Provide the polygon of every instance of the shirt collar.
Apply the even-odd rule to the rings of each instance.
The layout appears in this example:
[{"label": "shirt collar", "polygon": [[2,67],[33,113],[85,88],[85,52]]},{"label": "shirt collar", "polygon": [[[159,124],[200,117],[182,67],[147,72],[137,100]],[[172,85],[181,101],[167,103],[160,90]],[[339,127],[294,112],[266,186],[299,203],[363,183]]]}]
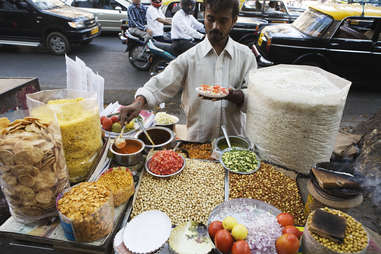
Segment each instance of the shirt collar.
[{"label": "shirt collar", "polygon": [[[213,50],[214,50],[210,42],[207,37],[206,35],[204,39],[201,43],[201,56],[204,57],[208,54]],[[223,55],[224,51],[228,53],[228,54],[232,59],[233,55],[233,42],[229,35],[227,43],[223,51],[222,52]]]}]

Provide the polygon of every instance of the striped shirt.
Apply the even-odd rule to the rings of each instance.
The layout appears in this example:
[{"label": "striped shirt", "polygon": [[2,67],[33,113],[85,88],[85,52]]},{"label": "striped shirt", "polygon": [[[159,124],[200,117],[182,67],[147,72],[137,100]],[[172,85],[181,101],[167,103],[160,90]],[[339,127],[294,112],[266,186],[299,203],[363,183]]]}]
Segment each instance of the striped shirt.
[{"label": "striped shirt", "polygon": [[146,7],[141,4],[139,6],[135,4],[131,4],[128,9],[128,22],[129,28],[131,28],[135,27],[141,30],[145,31],[147,23],[146,16],[147,7]]}]

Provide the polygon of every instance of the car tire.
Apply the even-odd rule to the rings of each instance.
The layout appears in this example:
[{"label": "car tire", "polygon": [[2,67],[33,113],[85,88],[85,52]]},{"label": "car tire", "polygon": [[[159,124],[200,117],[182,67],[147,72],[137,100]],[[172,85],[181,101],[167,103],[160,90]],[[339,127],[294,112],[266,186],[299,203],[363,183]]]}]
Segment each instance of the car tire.
[{"label": "car tire", "polygon": [[[142,50],[145,50],[145,47],[140,45],[134,47],[129,50],[129,60],[131,64],[132,65],[137,69],[142,71],[146,71],[150,69],[152,63],[150,61],[149,57],[150,57],[148,52],[144,52],[142,56],[140,56]],[[146,59],[146,61],[137,59],[139,56],[145,59]]]},{"label": "car tire", "polygon": [[52,53],[56,55],[62,55],[70,53],[71,49],[71,46],[66,36],[61,33],[57,32],[52,32],[47,36],[46,43],[47,46]]},{"label": "car tire", "polygon": [[79,44],[84,45],[89,45],[92,41],[94,39],[90,39],[88,40],[83,41]]}]

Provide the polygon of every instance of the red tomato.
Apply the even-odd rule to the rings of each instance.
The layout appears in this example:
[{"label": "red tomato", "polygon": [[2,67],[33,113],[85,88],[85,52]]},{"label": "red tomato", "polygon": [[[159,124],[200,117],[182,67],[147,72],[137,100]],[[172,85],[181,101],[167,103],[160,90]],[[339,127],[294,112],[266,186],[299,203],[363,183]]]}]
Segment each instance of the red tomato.
[{"label": "red tomato", "polygon": [[111,119],[109,118],[105,118],[102,123],[103,129],[108,130],[106,131],[111,131],[112,125],[113,123]]},{"label": "red tomato", "polygon": [[112,123],[114,123],[119,121],[119,117],[117,116],[113,116],[111,117]]},{"label": "red tomato", "polygon": [[276,217],[279,224],[283,227],[290,225],[294,225],[294,219],[292,215],[288,213],[281,213]]},{"label": "red tomato", "polygon": [[223,229],[223,226],[221,221],[214,221],[209,225],[208,230],[209,234],[212,240],[213,238],[214,240],[215,234],[216,234],[218,230]]},{"label": "red tomato", "polygon": [[278,254],[295,254],[298,252],[299,246],[300,245],[299,242],[298,238],[293,234],[283,234],[283,235],[279,237],[276,241],[276,249]]},{"label": "red tomato", "polygon": [[108,117],[104,116],[102,116],[100,119],[101,124],[103,124],[103,120]]},{"label": "red tomato", "polygon": [[298,230],[295,226],[289,225],[285,227],[282,230],[282,234],[293,234],[298,237],[299,240],[302,234],[302,232]]},{"label": "red tomato", "polygon": [[215,235],[214,241],[216,248],[225,254],[229,254],[233,244],[233,239],[229,231],[225,229],[222,229],[218,231],[217,232]]},{"label": "red tomato", "polygon": [[175,152],[171,150],[162,150],[155,153],[150,160],[148,164],[149,170],[154,173],[160,175],[168,175],[176,172],[182,167],[184,162],[181,156],[179,155]]},{"label": "red tomato", "polygon": [[234,243],[232,247],[232,254],[250,254],[250,248],[248,244],[245,240],[241,240],[234,242]]}]

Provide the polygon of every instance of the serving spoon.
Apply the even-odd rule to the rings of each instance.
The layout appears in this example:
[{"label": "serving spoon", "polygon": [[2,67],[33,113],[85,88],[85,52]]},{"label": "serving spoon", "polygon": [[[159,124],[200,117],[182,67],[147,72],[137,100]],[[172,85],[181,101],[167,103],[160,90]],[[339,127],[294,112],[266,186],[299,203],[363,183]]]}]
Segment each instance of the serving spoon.
[{"label": "serving spoon", "polygon": [[155,146],[154,142],[153,141],[148,133],[145,128],[143,123],[142,123],[141,119],[138,119],[138,122],[141,129],[142,129],[146,136],[153,146]]},{"label": "serving spoon", "polygon": [[224,125],[221,125],[221,128],[223,132],[225,138],[227,142],[229,148],[231,148],[231,144],[228,136]]}]

